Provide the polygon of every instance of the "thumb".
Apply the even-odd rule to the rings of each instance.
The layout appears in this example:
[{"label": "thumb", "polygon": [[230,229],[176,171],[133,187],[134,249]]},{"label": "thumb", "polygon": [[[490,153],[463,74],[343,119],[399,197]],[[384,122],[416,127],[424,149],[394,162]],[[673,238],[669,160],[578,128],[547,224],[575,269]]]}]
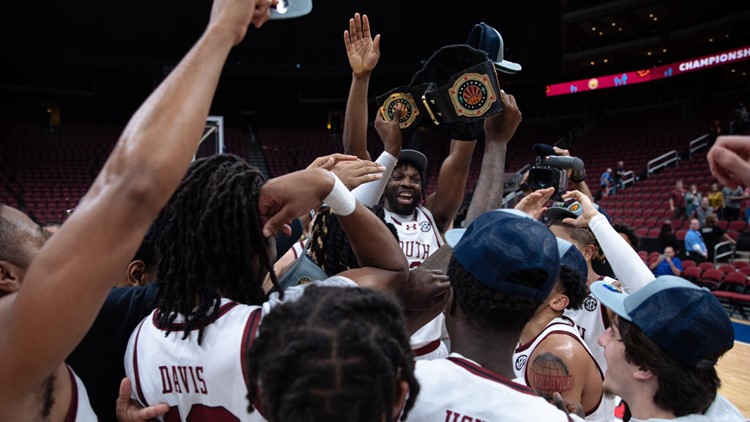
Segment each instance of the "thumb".
[{"label": "thumb", "polygon": [[281,231],[283,233],[287,236],[291,236],[291,228],[289,224],[291,222],[291,218],[287,216],[288,212],[287,207],[284,207],[277,213],[268,219],[263,228],[263,235],[266,237],[270,237],[274,235],[277,231]]},{"label": "thumb", "polygon": [[327,170],[331,170],[334,166],[335,165],[335,161],[333,157],[328,157],[328,158],[320,167]]}]

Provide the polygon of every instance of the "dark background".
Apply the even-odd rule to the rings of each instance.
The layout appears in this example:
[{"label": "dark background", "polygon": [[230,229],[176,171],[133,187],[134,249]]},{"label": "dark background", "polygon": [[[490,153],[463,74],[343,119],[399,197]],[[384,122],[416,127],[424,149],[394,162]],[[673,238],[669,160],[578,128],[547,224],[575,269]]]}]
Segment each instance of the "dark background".
[{"label": "dark background", "polygon": [[[464,42],[473,25],[483,20],[498,29],[505,39],[506,58],[524,65],[521,74],[501,76],[501,85],[516,96],[525,116],[548,116],[560,110],[582,108],[593,114],[612,101],[668,95],[673,92],[684,92],[698,105],[712,101],[717,92],[748,89],[750,61],[639,86],[551,98],[543,96],[546,84],[650,67],[750,44],[750,7],[746,1],[660,1],[626,0],[606,2],[590,0],[546,1],[436,1],[314,0],[312,13],[301,18],[268,22],[261,30],[251,29],[244,42],[231,52],[211,113],[226,115],[230,122],[250,116],[259,125],[314,126],[324,124],[327,114],[343,111],[351,77],[342,37],[354,12],[367,13],[375,33],[382,34],[381,59],[371,81],[371,97],[408,82],[411,76],[432,53],[443,45]],[[27,0],[8,3],[0,19],[0,111],[5,119],[29,119],[52,104],[60,109],[63,121],[123,123],[197,39],[207,23],[211,2],[190,0],[76,1]]]}]

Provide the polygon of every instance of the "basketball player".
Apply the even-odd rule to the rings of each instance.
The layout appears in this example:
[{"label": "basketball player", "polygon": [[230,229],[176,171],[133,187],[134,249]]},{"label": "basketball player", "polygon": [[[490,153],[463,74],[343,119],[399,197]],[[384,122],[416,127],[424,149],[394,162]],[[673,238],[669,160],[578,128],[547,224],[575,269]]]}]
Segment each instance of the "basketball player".
[{"label": "basketball player", "polygon": [[[402,150],[402,137],[400,128],[385,125],[381,113],[377,113],[375,126],[384,144],[384,151],[376,161],[386,167],[382,180],[360,186],[355,192],[358,199],[368,207],[378,203],[382,194],[386,217],[386,221],[397,228],[400,244],[412,270],[443,245],[443,234],[449,227],[463,199],[475,141],[451,141],[450,153],[441,167],[435,191],[426,199],[427,181],[425,174],[427,159],[421,152],[414,150]],[[368,120],[367,95],[370,76],[380,57],[380,35],[372,37],[368,17],[357,12],[349,22],[349,29],[344,32],[344,41],[352,73],[352,82],[348,99],[343,134],[343,145],[346,153],[355,155],[362,159],[371,159],[367,147],[367,124]],[[447,348],[440,340],[444,320],[440,315],[412,335],[411,342],[417,358],[427,359],[447,356]],[[427,272],[419,276],[442,277],[440,273]],[[406,112],[399,106],[397,113]]]},{"label": "basketball player", "polygon": [[602,400],[602,380],[604,375],[592,355],[588,347],[582,339],[574,322],[562,314],[565,309],[579,309],[587,294],[586,279],[587,264],[580,252],[569,242],[562,239],[557,239],[561,263],[560,276],[552,292],[523,329],[513,357],[515,375],[548,401],[552,401],[554,392],[560,393],[563,398],[571,402],[582,404],[587,421],[613,421],[614,404],[612,400]]},{"label": "basketball player", "polygon": [[468,228],[455,246],[448,268],[452,294],[446,314],[446,323],[451,340],[452,352],[448,358],[417,362],[415,373],[421,387],[420,393],[408,417],[409,421],[569,421],[568,416],[535,394],[531,388],[513,382],[514,375],[512,357],[521,331],[553,289],[560,270],[560,260],[555,237],[543,224],[515,211],[509,210],[489,211],[478,217]]},{"label": "basketball player", "polygon": [[263,320],[258,336],[250,350],[248,371],[251,387],[248,394],[251,404],[261,410],[269,421],[347,421],[370,422],[392,421],[402,410],[406,415],[418,396],[419,386],[414,377],[414,363],[400,306],[392,297],[369,289],[322,287],[314,285],[306,289],[299,300],[275,307]]},{"label": "basketball player", "polygon": [[[240,1],[216,1],[213,7],[208,27],[193,48],[133,116],[94,183],[63,227],[45,243],[42,229],[21,212],[6,206],[0,206],[0,288],[0,320],[4,321],[0,335],[0,421],[25,420],[96,420],[87,399],[85,388],[63,362],[89,328],[112,285],[132,258],[150,223],[178,185],[198,145],[201,133],[222,67],[231,48],[243,39],[249,23],[259,27],[270,17],[269,9],[277,0]],[[269,236],[279,226],[287,213],[273,217],[282,207],[276,206],[267,210]],[[276,203],[294,209],[299,207],[282,198],[275,198]]]},{"label": "basketball player", "polygon": [[[126,373],[134,385],[133,397],[143,405],[165,402],[171,408],[165,417],[190,419],[192,415],[215,420],[232,417],[255,420],[263,419],[258,413],[248,414],[244,393],[249,385],[246,378],[247,350],[253,340],[264,309],[271,310],[261,284],[268,271],[275,286],[279,291],[272,269],[276,251],[262,232],[261,214],[267,205],[262,194],[265,190],[281,188],[290,197],[310,195],[320,196],[315,208],[325,201],[348,236],[355,257],[361,266],[322,281],[330,284],[371,287],[396,293],[408,278],[408,266],[398,244],[381,220],[368,209],[357,203],[353,195],[334,174],[320,168],[306,170],[265,182],[259,170],[238,157],[229,155],[216,155],[193,162],[178,190],[154,223],[159,292],[156,299],[157,309],[142,321],[131,336],[125,358]],[[276,182],[300,173],[309,179],[292,189]],[[282,299],[293,294],[288,290],[278,295]],[[293,210],[301,214],[314,207]],[[335,181],[334,185],[320,183],[326,179]]]}]

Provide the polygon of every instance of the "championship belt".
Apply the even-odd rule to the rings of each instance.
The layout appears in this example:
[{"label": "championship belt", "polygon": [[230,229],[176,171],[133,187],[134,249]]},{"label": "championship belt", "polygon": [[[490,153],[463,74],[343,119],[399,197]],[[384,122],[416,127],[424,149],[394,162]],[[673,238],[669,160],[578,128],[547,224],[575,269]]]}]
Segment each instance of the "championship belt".
[{"label": "championship belt", "polygon": [[496,113],[502,110],[502,104],[499,97],[499,90],[494,64],[488,60],[482,63],[464,70],[451,76],[448,83],[437,88],[429,89],[424,94],[425,104],[431,117],[436,125],[442,123],[450,124],[459,121],[470,123]]},{"label": "championship belt", "polygon": [[404,116],[400,119],[399,125],[401,129],[406,129],[412,126],[416,127],[420,125],[421,121],[426,114],[426,110],[422,102],[422,97],[429,84],[425,83],[414,87],[410,86],[406,86],[393,89],[387,93],[376,98],[377,103],[380,105],[380,112],[383,118],[386,122],[390,122],[394,116],[394,108],[397,104],[401,104],[405,112]]},{"label": "championship belt", "polygon": [[410,85],[397,88],[376,98],[384,120],[389,121],[393,119],[393,108],[400,102],[407,111],[400,121],[401,129],[412,129],[422,126],[448,133],[451,138],[459,140],[475,140],[483,134],[483,119],[502,110],[499,85],[494,64],[488,57],[486,52],[464,45],[449,45],[441,48],[426,61],[422,69],[413,76]]}]

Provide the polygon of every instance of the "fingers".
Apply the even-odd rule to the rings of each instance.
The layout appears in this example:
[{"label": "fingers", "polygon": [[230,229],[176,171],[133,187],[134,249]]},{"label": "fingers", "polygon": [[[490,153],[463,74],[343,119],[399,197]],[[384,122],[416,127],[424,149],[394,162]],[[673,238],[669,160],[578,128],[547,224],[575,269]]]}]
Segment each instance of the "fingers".
[{"label": "fingers", "polygon": [[290,224],[292,217],[288,215],[288,209],[285,207],[278,213],[270,217],[264,225],[263,230],[263,234],[266,238],[273,236],[278,232],[280,232],[287,236],[290,236],[292,232]]},{"label": "fingers", "polygon": [[270,19],[270,13],[271,7],[278,4],[279,0],[259,0],[256,5],[253,15],[252,23],[255,28],[259,28],[266,22]]},{"label": "fingers", "polygon": [[367,15],[363,15],[362,18],[362,36],[365,38],[370,39],[371,37],[369,19]]},{"label": "fingers", "polygon": [[138,415],[139,419],[144,420],[144,421],[154,419],[160,416],[164,415],[168,412],[170,408],[167,404],[159,404],[144,408],[138,411]]},{"label": "fingers", "polygon": [[119,389],[118,397],[116,403],[116,409],[122,409],[126,408],[130,400],[131,391],[132,391],[131,381],[127,377],[122,379]]},{"label": "fingers", "polygon": [[750,164],[733,151],[717,143],[712,147],[707,156],[707,158],[711,172],[717,179],[721,183],[733,189],[742,181],[741,175],[750,181]]}]

